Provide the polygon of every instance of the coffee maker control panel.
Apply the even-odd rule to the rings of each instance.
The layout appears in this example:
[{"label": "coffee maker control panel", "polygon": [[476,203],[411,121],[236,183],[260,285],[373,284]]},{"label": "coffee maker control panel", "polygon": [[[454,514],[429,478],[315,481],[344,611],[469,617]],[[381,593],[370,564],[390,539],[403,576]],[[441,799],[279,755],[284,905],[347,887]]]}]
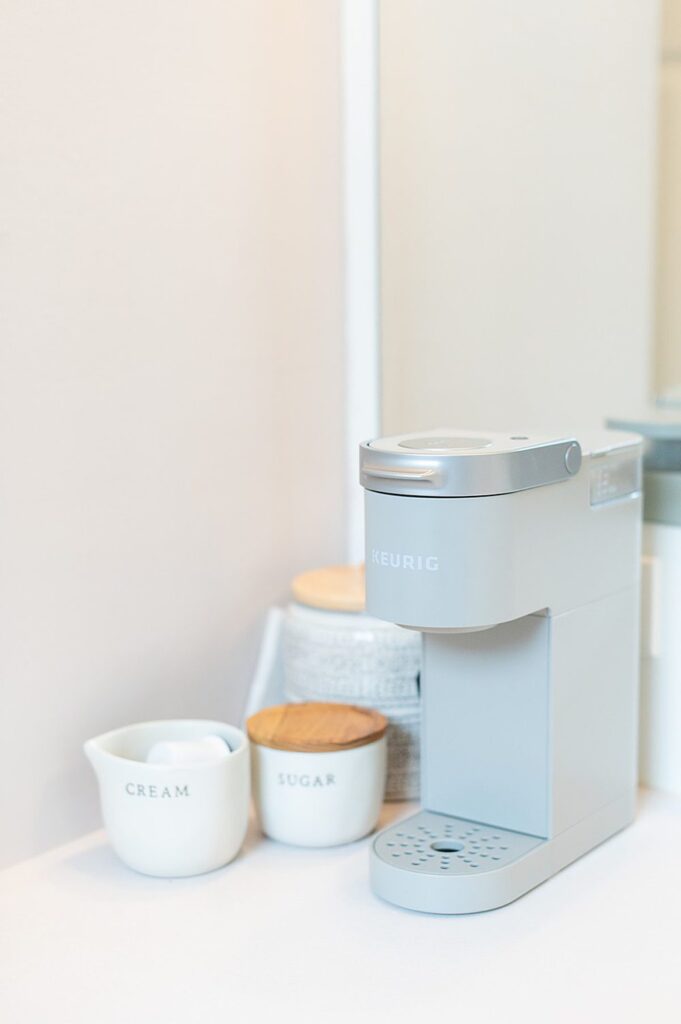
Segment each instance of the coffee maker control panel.
[{"label": "coffee maker control panel", "polygon": [[621,500],[640,497],[641,489],[641,469],[640,448],[630,447],[601,454],[593,453],[590,463],[590,503],[592,507],[604,505]]}]

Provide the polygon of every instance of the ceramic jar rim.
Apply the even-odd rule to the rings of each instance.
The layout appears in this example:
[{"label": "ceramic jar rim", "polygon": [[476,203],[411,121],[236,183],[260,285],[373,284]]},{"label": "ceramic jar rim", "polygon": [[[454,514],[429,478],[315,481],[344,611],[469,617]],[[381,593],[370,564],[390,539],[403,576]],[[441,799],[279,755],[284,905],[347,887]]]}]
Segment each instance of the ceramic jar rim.
[{"label": "ceramic jar rim", "polygon": [[[241,754],[248,746],[248,738],[242,730],[228,723],[215,720],[199,719],[161,719],[134,723],[119,727],[101,734],[87,741],[84,745],[85,750],[95,751],[100,755],[126,765],[135,764],[143,766],[151,771],[162,773],[170,770],[197,772],[228,763],[234,755]],[[205,728],[207,734],[220,736],[230,746],[230,754],[218,761],[192,764],[172,765],[160,763],[151,763],[137,758],[127,757],[108,748],[107,744],[123,735],[166,727],[180,727]],[[184,738],[178,735],[165,737],[167,739],[177,739]]]}]

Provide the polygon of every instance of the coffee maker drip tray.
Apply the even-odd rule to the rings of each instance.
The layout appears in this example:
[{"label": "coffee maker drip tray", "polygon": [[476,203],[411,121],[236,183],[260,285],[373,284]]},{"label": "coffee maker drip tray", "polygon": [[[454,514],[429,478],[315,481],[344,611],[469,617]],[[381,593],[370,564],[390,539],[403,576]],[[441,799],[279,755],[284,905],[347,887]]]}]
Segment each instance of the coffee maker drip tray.
[{"label": "coffee maker drip tray", "polygon": [[635,793],[628,792],[549,840],[430,811],[422,811],[385,829],[374,838],[371,851],[371,881],[374,892],[387,901],[412,910],[442,914],[467,914],[498,908],[513,901],[630,823],[634,811]]},{"label": "coffee maker drip tray", "polygon": [[446,874],[469,875],[499,869],[524,855],[544,841],[536,837],[484,825],[462,819],[426,811],[421,812],[380,833],[375,839],[374,850],[378,856],[392,866],[415,872],[437,875]]},{"label": "coffee maker drip tray", "polygon": [[528,858],[541,849],[552,845],[548,840],[430,811],[420,812],[384,830],[374,840],[372,850],[372,885],[378,895],[407,908],[438,913],[469,913],[502,905],[521,895],[516,890],[526,872]]}]

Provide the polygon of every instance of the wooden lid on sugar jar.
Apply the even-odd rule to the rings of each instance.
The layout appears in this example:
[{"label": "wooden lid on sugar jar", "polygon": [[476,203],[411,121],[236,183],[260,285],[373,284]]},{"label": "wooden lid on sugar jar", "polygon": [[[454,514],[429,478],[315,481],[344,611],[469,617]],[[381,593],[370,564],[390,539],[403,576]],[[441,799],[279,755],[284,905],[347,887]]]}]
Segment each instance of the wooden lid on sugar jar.
[{"label": "wooden lid on sugar jar", "polygon": [[362,612],[365,606],[365,571],[363,564],[332,566],[301,573],[294,578],[291,585],[293,597],[298,603],[311,607],[340,612]]},{"label": "wooden lid on sugar jar", "polygon": [[386,718],[376,710],[352,705],[317,702],[280,705],[266,708],[250,717],[247,722],[247,730],[250,741],[259,745],[276,749],[303,752],[329,752],[355,748],[375,742],[385,735],[388,723]]}]

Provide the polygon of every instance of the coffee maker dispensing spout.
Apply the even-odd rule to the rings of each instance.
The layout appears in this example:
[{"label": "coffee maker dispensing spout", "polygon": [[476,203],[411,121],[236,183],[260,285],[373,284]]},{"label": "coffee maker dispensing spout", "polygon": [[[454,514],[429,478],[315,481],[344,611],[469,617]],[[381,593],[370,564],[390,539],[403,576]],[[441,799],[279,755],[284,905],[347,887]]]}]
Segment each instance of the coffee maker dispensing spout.
[{"label": "coffee maker dispensing spout", "polygon": [[423,632],[422,707],[422,811],[378,834],[372,845],[371,879],[374,891],[386,900],[410,909],[447,914],[485,911],[511,902],[629,823],[633,818],[636,781],[641,438],[631,434],[604,432],[593,438],[509,435],[443,429],[369,441],[360,447],[361,483],[365,489],[367,610],[370,614]]}]

